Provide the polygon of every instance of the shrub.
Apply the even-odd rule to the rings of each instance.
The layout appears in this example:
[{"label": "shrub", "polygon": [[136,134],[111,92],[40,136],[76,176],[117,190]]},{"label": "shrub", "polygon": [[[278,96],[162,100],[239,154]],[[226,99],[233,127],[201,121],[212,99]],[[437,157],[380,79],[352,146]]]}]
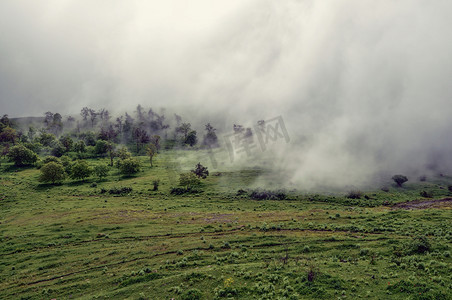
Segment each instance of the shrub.
[{"label": "shrub", "polygon": [[[116,187],[112,188],[108,191],[110,195],[111,194],[118,195],[127,194],[131,193],[133,189],[130,187],[125,187],[119,188]],[[101,190],[101,193],[104,193],[105,191],[106,190]]]},{"label": "shrub", "polygon": [[158,191],[159,183],[160,185],[160,181],[161,180],[157,179],[152,181],[153,187],[153,191]]},{"label": "shrub", "polygon": [[51,154],[56,157],[60,157],[66,152],[66,148],[59,142],[56,142],[54,146],[51,151]]},{"label": "shrub", "polygon": [[226,241],[223,241],[223,246],[222,244],[221,248],[226,249],[231,249],[230,243]]},{"label": "shrub", "polygon": [[105,155],[108,151],[108,142],[103,140],[98,140],[95,145],[94,152],[96,154],[101,156]]},{"label": "shrub", "polygon": [[101,180],[107,176],[109,172],[109,167],[106,165],[96,165],[94,168],[94,174]]},{"label": "shrub", "polygon": [[361,248],[359,255],[362,256],[367,256],[369,254],[370,250],[367,248],[363,248],[362,250]]},{"label": "shrub", "polygon": [[202,294],[200,290],[196,289],[190,289],[181,296],[181,299],[184,300],[197,300],[202,299]]},{"label": "shrub", "polygon": [[39,142],[37,142],[31,143],[30,142],[22,144],[27,148],[36,153],[37,153],[41,150],[42,146]]},{"label": "shrub", "polygon": [[307,279],[309,282],[313,282],[318,275],[318,271],[319,272],[317,268],[316,267],[311,265],[309,268],[309,269],[307,273]]},{"label": "shrub", "polygon": [[281,190],[274,191],[257,189],[253,190],[250,194],[250,198],[256,200],[282,200],[286,199],[287,195],[286,195],[285,191]]},{"label": "shrub", "polygon": [[394,175],[392,178],[395,183],[400,187],[401,187],[403,183],[404,183],[409,180],[408,179],[406,176],[402,175]]},{"label": "shrub", "polygon": [[22,145],[18,145],[11,148],[10,148],[8,153],[7,156],[9,160],[13,162],[17,166],[24,166],[31,165],[36,162],[38,158],[37,154]]},{"label": "shrub", "polygon": [[84,141],[82,140],[80,140],[80,141],[74,144],[73,149],[76,152],[82,153],[86,152],[86,145]]},{"label": "shrub", "polygon": [[423,191],[420,192],[420,196],[427,198],[433,198],[433,194],[432,192],[428,192],[423,190]]},{"label": "shrub", "polygon": [[174,187],[170,189],[170,194],[176,195],[189,194],[196,194],[202,192],[202,191],[190,187],[188,188],[182,188]]},{"label": "shrub", "polygon": [[46,164],[50,162],[54,162],[60,164],[62,164],[60,159],[58,157],[54,156],[48,156],[43,160],[43,164]]},{"label": "shrub", "polygon": [[117,151],[117,155],[121,160],[125,160],[126,159],[131,158],[131,154],[128,150],[127,147],[124,146],[122,147]]},{"label": "shrub", "polygon": [[189,132],[184,142],[186,144],[190,145],[192,147],[196,144],[198,140],[197,139],[197,132],[193,130]]},{"label": "shrub", "polygon": [[414,237],[410,244],[408,246],[408,250],[413,254],[422,254],[431,250],[431,245],[427,237],[425,236],[416,236],[418,237]]},{"label": "shrub", "polygon": [[193,186],[193,185],[197,185],[201,182],[200,181],[197,176],[193,173],[189,172],[191,173],[181,173],[180,176],[180,184],[181,186],[185,186],[187,190]]},{"label": "shrub", "polygon": [[42,166],[40,170],[41,174],[39,178],[39,181],[44,182],[52,182],[52,184],[55,184],[55,182],[59,182],[65,179],[65,171],[63,165],[54,161],[50,161]]},{"label": "shrub", "polygon": [[236,195],[238,196],[247,195],[247,192],[245,190],[241,189],[238,190]]},{"label": "shrub", "polygon": [[141,164],[139,160],[135,158],[129,158],[122,160],[120,163],[120,168],[119,166],[120,172],[121,174],[129,176],[130,175],[138,173],[141,169]]},{"label": "shrub", "polygon": [[89,177],[92,173],[93,170],[87,162],[82,160],[79,160],[74,163],[71,168],[71,172],[70,177],[73,179],[79,179],[83,181],[84,179]]},{"label": "shrub", "polygon": [[70,173],[72,159],[68,156],[65,155],[60,158],[61,163],[65,169],[67,173]]},{"label": "shrub", "polygon": [[208,172],[207,167],[205,167],[199,163],[198,163],[195,168],[195,169],[190,171],[194,174],[199,178],[205,179],[209,174],[209,170]]},{"label": "shrub", "polygon": [[362,192],[358,190],[352,190],[347,194],[347,198],[352,199],[360,199],[362,195]]}]

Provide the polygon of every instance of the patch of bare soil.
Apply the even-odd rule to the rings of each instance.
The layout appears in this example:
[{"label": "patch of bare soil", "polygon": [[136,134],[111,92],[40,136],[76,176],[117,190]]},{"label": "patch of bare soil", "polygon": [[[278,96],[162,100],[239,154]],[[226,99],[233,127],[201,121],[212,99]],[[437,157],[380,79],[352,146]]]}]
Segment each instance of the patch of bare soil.
[{"label": "patch of bare soil", "polygon": [[393,209],[418,209],[439,208],[452,208],[452,198],[444,198],[442,199],[418,200],[400,203],[397,204],[393,206]]}]

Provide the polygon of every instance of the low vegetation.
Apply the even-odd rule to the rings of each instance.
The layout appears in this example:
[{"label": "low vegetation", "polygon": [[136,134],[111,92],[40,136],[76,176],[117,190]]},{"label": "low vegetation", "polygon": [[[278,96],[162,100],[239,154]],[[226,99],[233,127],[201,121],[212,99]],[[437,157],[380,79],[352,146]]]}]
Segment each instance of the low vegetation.
[{"label": "low vegetation", "polygon": [[[108,149],[109,143],[98,143],[99,138],[115,135],[108,128],[96,135],[83,130],[83,139],[70,141],[62,133],[59,139],[48,131],[34,136],[27,146],[8,130],[4,135],[10,145],[0,158],[0,294],[2,299],[340,299],[450,299],[452,287],[452,230],[448,221],[452,219],[452,177],[445,175],[430,175],[424,180],[407,181],[405,175],[397,175],[373,189],[320,193],[308,193],[291,188],[281,189],[284,179],[271,171],[252,167],[211,169],[207,159],[210,149],[196,148],[193,129],[186,123],[180,123],[178,132],[180,148],[171,148],[175,141],[167,142],[136,130],[134,142]],[[28,158],[17,163],[8,153],[15,147]],[[216,144],[215,131],[209,124],[207,143]],[[35,142],[40,144],[39,156],[32,148]],[[91,128],[89,109],[85,125]],[[52,151],[58,139],[60,152]],[[183,157],[183,166],[173,162]],[[58,130],[58,126],[50,125],[49,130]],[[54,117],[47,122],[54,125]],[[157,151],[151,156],[149,149]],[[146,147],[151,142],[155,147]]]}]

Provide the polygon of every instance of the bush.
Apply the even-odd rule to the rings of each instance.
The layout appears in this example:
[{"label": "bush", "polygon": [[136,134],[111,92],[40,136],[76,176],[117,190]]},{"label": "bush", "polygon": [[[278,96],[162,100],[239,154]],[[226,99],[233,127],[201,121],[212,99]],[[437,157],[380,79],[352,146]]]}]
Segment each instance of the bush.
[{"label": "bush", "polygon": [[124,146],[122,147],[118,150],[117,155],[120,159],[120,160],[124,160],[130,158],[131,158],[131,153],[128,151],[127,147]]},{"label": "bush", "polygon": [[245,190],[241,189],[238,190],[236,195],[238,196],[247,195],[247,192]]},{"label": "bush", "polygon": [[[118,188],[114,187],[108,191],[110,195],[111,194],[118,195],[127,194],[131,193],[133,189],[130,187],[126,187]],[[106,190],[101,190],[101,193],[104,193],[105,191]]]},{"label": "bush", "polygon": [[286,195],[285,191],[281,190],[274,191],[257,189],[253,190],[250,194],[250,198],[256,200],[282,200],[286,199],[287,195]]},{"label": "bush", "polygon": [[36,153],[37,153],[41,150],[42,146],[39,142],[30,143],[30,142],[28,143],[24,143],[23,145],[27,148]]},{"label": "bush", "polygon": [[170,189],[170,194],[176,195],[189,194],[196,194],[202,192],[202,191],[190,187],[188,188],[184,188],[174,187]]},{"label": "bush", "polygon": [[197,300],[202,299],[202,294],[200,290],[196,289],[190,289],[181,296],[181,299],[184,300]]},{"label": "bush", "polygon": [[82,153],[86,152],[86,145],[84,141],[82,140],[78,141],[78,142],[74,144],[73,149],[75,152]]},{"label": "bush", "polygon": [[60,164],[62,164],[60,159],[58,157],[54,156],[46,156],[44,160],[43,159],[43,164],[46,164],[50,162],[54,162]]},{"label": "bush", "polygon": [[126,158],[128,159],[121,160],[119,165],[120,173],[127,176],[138,173],[141,169],[141,165],[140,161],[134,158]]},{"label": "bush", "polygon": [[186,144],[190,145],[192,148],[197,142],[197,135],[196,131],[190,131],[187,136],[184,142]]},{"label": "bush", "polygon": [[418,237],[414,237],[410,244],[408,245],[408,249],[411,254],[422,254],[431,250],[431,245],[427,237],[425,236],[416,236]]},{"label": "bush", "polygon": [[50,161],[43,165],[40,170],[41,174],[39,178],[39,181],[44,182],[52,182],[52,184],[63,181],[65,178],[65,171],[63,165],[54,161]]},{"label": "bush", "polygon": [[74,163],[71,168],[71,172],[70,177],[73,179],[79,179],[83,181],[84,179],[89,177],[92,173],[93,170],[87,162],[82,160],[79,160]]},{"label": "bush", "polygon": [[358,190],[352,190],[347,194],[347,198],[352,199],[360,199],[362,195],[362,192]]},{"label": "bush", "polygon": [[432,192],[428,192],[423,190],[423,191],[420,192],[420,196],[424,197],[425,198],[433,198],[433,194]]},{"label": "bush", "polygon": [[95,145],[94,152],[96,154],[101,156],[105,155],[108,151],[108,142],[103,140],[98,140]]},{"label": "bush", "polygon": [[157,179],[152,181],[153,187],[153,191],[158,191],[159,183],[160,185],[160,181],[161,180]]},{"label": "bush", "polygon": [[318,268],[312,265],[311,265],[307,273],[307,280],[308,282],[312,282],[318,277],[319,273]]},{"label": "bush", "polygon": [[406,176],[402,175],[394,175],[392,178],[395,183],[400,187],[401,187],[403,183],[404,183],[409,180],[408,179]]},{"label": "bush", "polygon": [[181,186],[185,186],[187,190],[194,185],[198,185],[200,182],[200,181],[197,176],[193,173],[184,173],[180,174],[180,184]]},{"label": "bush", "polygon": [[71,173],[72,163],[72,159],[69,157],[65,155],[60,158],[61,163],[65,169],[65,171],[68,175],[69,174]]},{"label": "bush", "polygon": [[17,166],[24,166],[31,165],[36,162],[38,158],[37,154],[32,151],[24,146],[22,145],[16,145],[18,146],[13,146],[9,151],[7,155],[8,159],[13,162]]},{"label": "bush", "polygon": [[94,168],[94,174],[101,180],[107,176],[109,172],[109,167],[106,165],[96,165]]},{"label": "bush", "polygon": [[51,154],[56,157],[60,157],[66,152],[66,148],[59,142],[56,142],[54,146],[51,151]]},{"label": "bush", "polygon": [[205,179],[209,174],[209,170],[208,172],[207,167],[205,167],[199,163],[198,163],[195,168],[195,169],[190,171],[194,174],[199,178]]}]

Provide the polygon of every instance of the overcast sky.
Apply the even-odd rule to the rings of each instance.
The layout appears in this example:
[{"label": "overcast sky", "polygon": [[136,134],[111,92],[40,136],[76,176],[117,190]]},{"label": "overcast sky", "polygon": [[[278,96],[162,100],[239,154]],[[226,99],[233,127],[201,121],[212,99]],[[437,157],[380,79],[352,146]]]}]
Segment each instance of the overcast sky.
[{"label": "overcast sky", "polygon": [[[0,112],[15,116],[41,115],[46,111],[77,115],[82,106],[133,111],[138,102],[147,107],[190,108],[199,111],[221,113],[235,122],[248,122],[283,115],[294,141],[304,141],[303,156],[299,155],[296,173],[305,181],[307,171],[320,170],[319,176],[346,176],[350,170],[363,176],[371,169],[389,166],[404,169],[408,165],[425,165],[439,157],[450,158],[452,102],[452,17],[452,0],[427,1],[423,0],[377,1],[356,0],[294,1],[237,0],[219,1],[206,0],[126,1],[39,0],[1,0],[0,5]],[[299,144],[295,144],[294,154],[300,153]]]}]

